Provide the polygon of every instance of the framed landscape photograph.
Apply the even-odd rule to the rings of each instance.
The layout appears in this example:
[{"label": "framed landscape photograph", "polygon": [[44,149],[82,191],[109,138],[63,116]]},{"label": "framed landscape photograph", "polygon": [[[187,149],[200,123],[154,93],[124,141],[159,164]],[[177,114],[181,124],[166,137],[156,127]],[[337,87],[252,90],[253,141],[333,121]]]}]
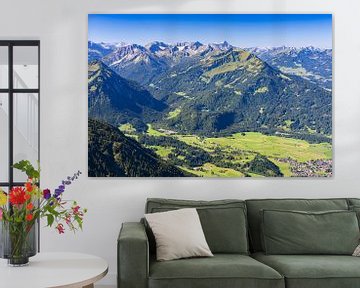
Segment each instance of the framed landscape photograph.
[{"label": "framed landscape photograph", "polygon": [[332,172],[332,14],[89,14],[88,22],[88,177],[332,177]]}]

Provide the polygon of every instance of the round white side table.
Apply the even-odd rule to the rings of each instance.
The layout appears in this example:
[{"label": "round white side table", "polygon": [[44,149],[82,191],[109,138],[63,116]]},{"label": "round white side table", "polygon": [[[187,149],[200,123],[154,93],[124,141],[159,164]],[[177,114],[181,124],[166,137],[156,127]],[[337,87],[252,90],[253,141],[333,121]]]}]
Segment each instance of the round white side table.
[{"label": "round white side table", "polygon": [[104,277],[108,271],[108,265],[106,261],[99,257],[91,255],[76,253],[70,253],[66,252],[62,253],[57,253],[39,253],[35,256],[30,258],[29,266],[17,267],[11,267],[7,266],[7,260],[3,259],[0,260],[0,288],[83,288],[94,288],[94,283]]}]

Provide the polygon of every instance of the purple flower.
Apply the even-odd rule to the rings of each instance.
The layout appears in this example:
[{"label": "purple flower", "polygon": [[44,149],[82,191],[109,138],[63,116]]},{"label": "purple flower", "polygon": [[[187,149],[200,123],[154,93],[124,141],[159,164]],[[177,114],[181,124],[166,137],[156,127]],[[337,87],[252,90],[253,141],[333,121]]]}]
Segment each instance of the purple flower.
[{"label": "purple flower", "polygon": [[61,195],[64,191],[64,190],[59,189],[55,189],[54,196],[56,198]]},{"label": "purple flower", "polygon": [[66,186],[71,185],[72,181],[76,180],[81,173],[82,175],[81,171],[77,171],[79,172],[74,173],[73,177],[69,176],[65,179],[67,180],[62,180],[61,185],[59,185],[57,189],[55,189],[54,193],[54,197],[59,200],[61,194],[65,191],[66,187]]},{"label": "purple flower", "polygon": [[43,191],[43,195],[44,199],[48,200],[51,196],[51,193],[49,189],[44,189]]}]

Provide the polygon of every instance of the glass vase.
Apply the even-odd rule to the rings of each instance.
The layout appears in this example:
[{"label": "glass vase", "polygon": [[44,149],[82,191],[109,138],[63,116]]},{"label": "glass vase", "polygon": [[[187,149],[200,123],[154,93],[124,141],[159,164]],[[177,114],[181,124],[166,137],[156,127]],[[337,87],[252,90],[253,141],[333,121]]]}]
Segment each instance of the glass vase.
[{"label": "glass vase", "polygon": [[29,261],[29,257],[36,255],[37,249],[37,231],[37,224],[30,226],[28,222],[14,222],[0,221],[1,228],[0,257],[8,260],[8,266],[23,266],[28,265]]}]

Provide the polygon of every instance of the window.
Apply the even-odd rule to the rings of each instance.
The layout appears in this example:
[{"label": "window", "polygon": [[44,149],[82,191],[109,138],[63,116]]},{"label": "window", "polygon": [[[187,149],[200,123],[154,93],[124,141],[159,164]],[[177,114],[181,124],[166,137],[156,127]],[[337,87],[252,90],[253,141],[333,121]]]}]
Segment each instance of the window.
[{"label": "window", "polygon": [[28,160],[35,166],[39,158],[39,123],[40,77],[40,41],[8,41],[0,40],[0,186],[4,191],[8,191],[14,186],[22,186],[27,178],[12,167],[13,163],[23,160]]}]

